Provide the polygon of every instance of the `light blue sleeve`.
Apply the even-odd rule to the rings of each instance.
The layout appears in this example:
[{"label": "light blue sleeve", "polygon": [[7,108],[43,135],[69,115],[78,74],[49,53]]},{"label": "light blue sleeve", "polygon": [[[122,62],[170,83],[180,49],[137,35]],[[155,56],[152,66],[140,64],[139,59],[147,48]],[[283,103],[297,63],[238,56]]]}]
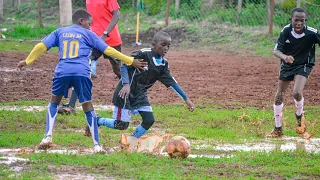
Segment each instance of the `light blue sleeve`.
[{"label": "light blue sleeve", "polygon": [[185,101],[187,99],[187,95],[185,93],[179,85],[180,84],[176,83],[171,86],[169,87],[172,89],[179,95],[179,97]]},{"label": "light blue sleeve", "polygon": [[120,70],[122,85],[127,84],[129,84],[130,83],[128,71],[128,66],[124,64],[122,64],[121,68],[120,66]]}]

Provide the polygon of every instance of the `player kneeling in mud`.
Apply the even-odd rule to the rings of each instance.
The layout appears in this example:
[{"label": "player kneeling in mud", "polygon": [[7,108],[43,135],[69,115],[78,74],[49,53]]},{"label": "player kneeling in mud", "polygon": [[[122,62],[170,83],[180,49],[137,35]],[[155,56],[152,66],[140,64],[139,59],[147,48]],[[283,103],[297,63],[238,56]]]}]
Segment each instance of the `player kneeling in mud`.
[{"label": "player kneeling in mud", "polygon": [[277,41],[274,51],[275,56],[281,59],[279,80],[278,87],[275,99],[274,109],[275,127],[272,133],[267,137],[278,137],[283,135],[282,128],[282,119],[283,99],[290,82],[294,80],[293,96],[296,108],[295,117],[296,115],[296,132],[303,135],[306,131],[306,126],[303,108],[304,104],[303,91],[305,85],[315,63],[315,43],[320,44],[320,33],[315,29],[304,24],[307,20],[307,15],[304,9],[300,8],[294,8],[291,13],[291,17],[290,19],[291,23],[284,27]]},{"label": "player kneeling in mud", "polygon": [[160,31],[154,35],[152,44],[154,48],[146,48],[133,52],[132,56],[136,59],[142,59],[148,63],[148,65],[144,71],[140,72],[123,64],[120,69],[121,74],[121,78],[115,90],[113,97],[113,102],[115,106],[113,112],[113,118],[98,118],[98,125],[120,130],[126,130],[129,126],[131,114],[139,113],[142,118],[142,123],[138,125],[138,126],[131,135],[137,138],[139,138],[146,133],[153,124],[154,124],[155,120],[149,100],[148,101],[147,91],[158,80],[166,86],[172,88],[186,103],[190,111],[194,111],[194,106],[193,104],[172,76],[171,76],[167,61],[164,57],[170,48],[171,39],[170,35],[165,32]]}]

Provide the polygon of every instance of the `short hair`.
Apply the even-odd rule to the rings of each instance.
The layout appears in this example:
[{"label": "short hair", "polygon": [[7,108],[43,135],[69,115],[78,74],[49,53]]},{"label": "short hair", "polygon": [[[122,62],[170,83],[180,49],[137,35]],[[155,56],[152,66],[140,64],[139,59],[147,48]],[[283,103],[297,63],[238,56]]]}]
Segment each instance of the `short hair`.
[{"label": "short hair", "polygon": [[295,12],[298,12],[305,13],[306,17],[307,15],[306,11],[302,8],[294,8],[291,13],[291,18]]},{"label": "short hair", "polygon": [[169,39],[170,38],[171,40],[171,36],[167,33],[163,31],[160,31],[156,33],[153,38],[153,43],[155,43],[161,40],[168,38]]},{"label": "short hair", "polygon": [[80,9],[78,10],[77,10],[73,13],[72,18],[72,22],[75,24],[77,24],[80,18],[87,19],[89,19],[91,16],[86,10]]}]

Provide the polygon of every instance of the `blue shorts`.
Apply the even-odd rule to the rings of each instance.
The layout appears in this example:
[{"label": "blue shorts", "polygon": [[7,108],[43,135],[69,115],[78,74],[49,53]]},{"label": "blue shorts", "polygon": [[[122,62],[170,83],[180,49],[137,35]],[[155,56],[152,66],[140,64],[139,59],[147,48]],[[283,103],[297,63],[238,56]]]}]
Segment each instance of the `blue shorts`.
[{"label": "blue shorts", "polygon": [[72,87],[73,87],[78,97],[80,103],[82,103],[93,100],[92,99],[92,91],[91,93],[92,87],[92,82],[90,78],[81,76],[64,76],[66,77],[53,78],[52,90],[52,94],[56,96],[64,96],[66,99],[68,96],[68,90]]}]

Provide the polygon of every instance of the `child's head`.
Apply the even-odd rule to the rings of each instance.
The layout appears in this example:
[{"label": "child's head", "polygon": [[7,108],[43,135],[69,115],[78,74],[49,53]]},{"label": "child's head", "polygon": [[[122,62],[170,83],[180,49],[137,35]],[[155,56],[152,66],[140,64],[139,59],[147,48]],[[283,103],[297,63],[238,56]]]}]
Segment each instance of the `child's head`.
[{"label": "child's head", "polygon": [[171,38],[169,34],[165,32],[161,31],[159,32],[158,32],[154,35],[152,43],[154,49],[158,55],[163,56],[168,52],[170,46],[171,40]]},{"label": "child's head", "polygon": [[73,24],[77,24],[87,29],[90,29],[90,27],[92,20],[91,16],[87,11],[80,9],[81,10],[77,10],[73,13],[72,18]]},{"label": "child's head", "polygon": [[300,34],[302,34],[304,31],[305,22],[307,21],[307,14],[303,8],[294,8],[291,13],[291,17],[290,20],[295,32],[295,33]]}]

